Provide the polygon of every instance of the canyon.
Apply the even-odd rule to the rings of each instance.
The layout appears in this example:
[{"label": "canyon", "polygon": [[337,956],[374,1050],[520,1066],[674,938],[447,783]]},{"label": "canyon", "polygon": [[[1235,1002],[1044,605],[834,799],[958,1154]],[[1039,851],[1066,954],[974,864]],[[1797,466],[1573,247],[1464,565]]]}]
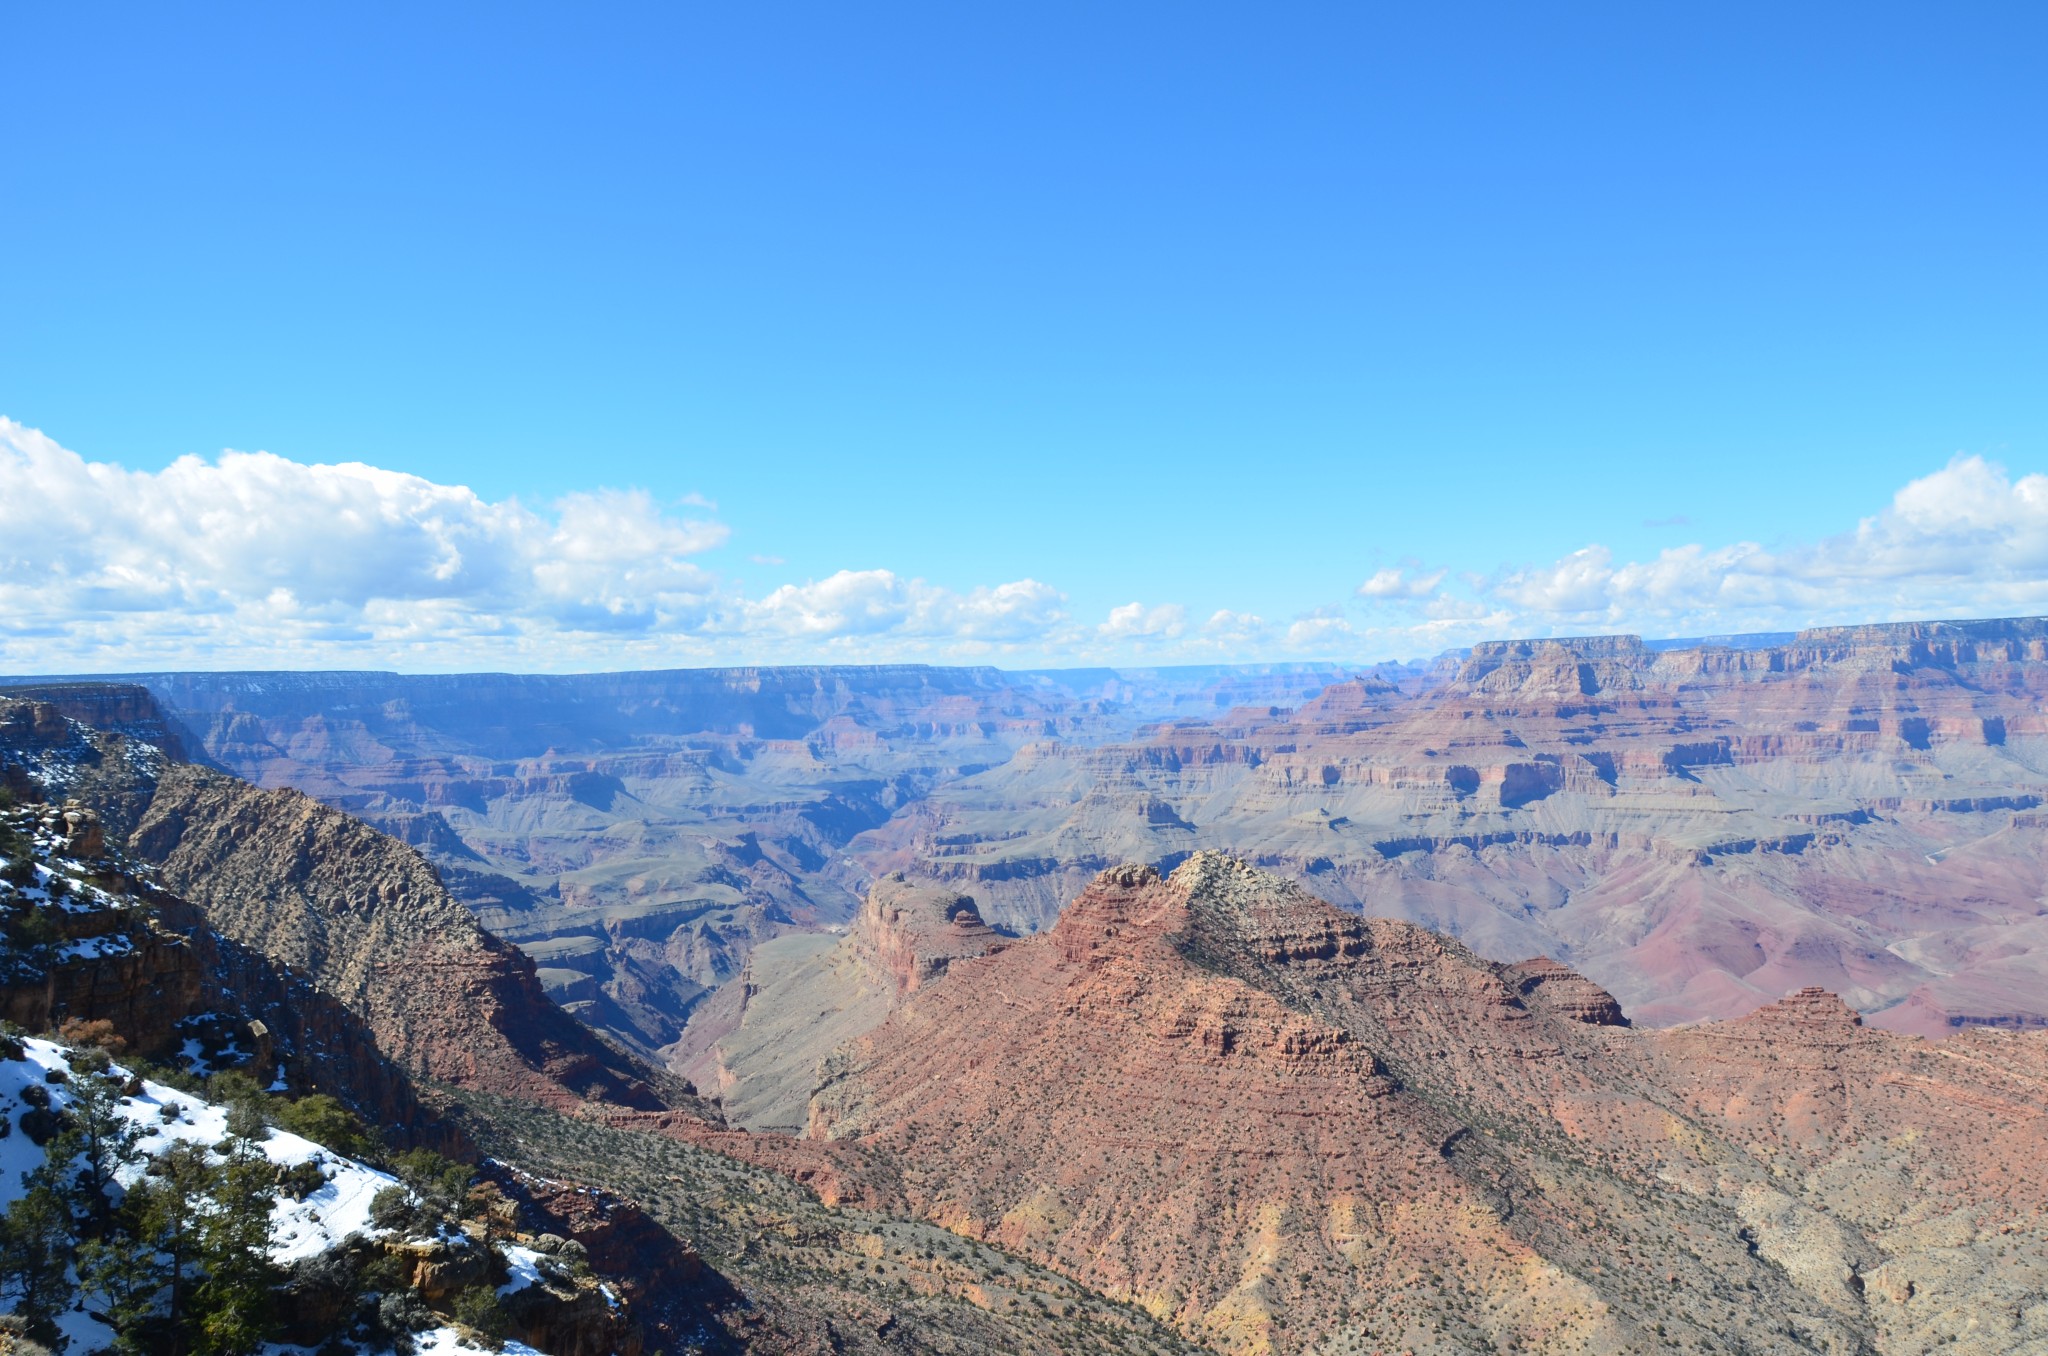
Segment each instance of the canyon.
[{"label": "canyon", "polygon": [[1170,867],[1200,848],[1222,848],[1311,886],[1332,903],[1445,931],[1497,961],[1541,954],[1563,960],[1615,993],[1638,1022],[1660,1025],[1739,1015],[1806,984],[1836,991],[1876,1025],[1933,1036],[1968,1025],[2034,1026],[2048,1019],[2048,716],[2048,621],[2022,620],[1821,629],[1770,645],[1651,648],[1632,636],[1489,643],[1443,660],[1422,680],[1351,679],[1291,709],[1269,706],[1156,724],[1136,739],[1085,747],[1041,741],[1002,765],[947,784],[854,841],[849,854],[878,871],[899,869],[970,892],[992,922],[1025,929],[1046,926],[1094,872],[1124,861]]},{"label": "canyon", "polygon": [[[549,1356],[645,1351],[795,1353],[1039,1349],[1169,1353],[1194,1349],[1149,1317],[1104,1299],[1067,1278],[904,1216],[837,1208],[821,1196],[853,1195],[887,1206],[886,1171],[856,1154],[729,1129],[715,1104],[581,1024],[544,994],[530,959],[480,926],[416,849],[296,792],[258,789],[225,773],[166,756],[172,724],[139,687],[105,684],[50,691],[51,701],[0,697],[0,1006],[4,1043],[25,1027],[49,1032],[53,1058],[80,1059],[79,1042],[98,1042],[153,1058],[152,1072],[189,1083],[227,1069],[280,1096],[329,1095],[356,1112],[384,1150],[430,1147],[461,1156],[491,1193],[475,1226],[498,1240],[549,1237],[587,1259],[617,1298],[593,1304],[594,1286],[547,1284],[504,1301],[513,1333]],[[504,1282],[468,1272],[441,1277],[442,1255],[429,1247],[414,1269],[416,1288],[445,1323],[455,1291]],[[380,1239],[335,1234],[335,1267],[385,1247]],[[891,1246],[904,1258],[886,1287],[873,1260]],[[496,1350],[496,1339],[467,1329],[457,1352]]]},{"label": "canyon", "polygon": [[1615,993],[1638,1022],[1656,1025],[1739,1015],[1805,984],[1839,993],[1875,1025],[1923,1034],[2048,1021],[2048,745],[2043,745],[2048,622],[2016,619],[1877,625],[1696,642],[1613,636],[1485,643],[1427,664],[1024,673],[919,667],[708,670],[599,675],[135,674],[191,753],[263,787],[292,787],[418,846],[479,921],[535,958],[538,980],[565,1008],[650,1061],[690,1064],[707,1043],[686,1033],[695,1015],[764,942],[804,951],[850,923],[870,883],[897,871],[971,895],[988,923],[1020,934],[1044,927],[1100,869],[1132,860],[1169,870],[1199,848],[1222,848],[1311,886],[1331,903],[1443,930],[1497,961],[1543,953],[1569,963]]},{"label": "canyon", "polygon": [[[0,780],[48,861],[118,904],[64,915],[67,940],[0,991],[16,1021],[99,1020],[143,1037],[212,1012],[226,1059],[259,1030],[258,1068],[341,1096],[393,1130],[475,1156],[532,1229],[574,1238],[632,1302],[636,1341],[673,1350],[1409,1352],[2021,1352],[2048,1341],[2048,1034],[2017,1005],[1987,1021],[1943,1009],[1931,1035],[1884,1029],[1849,996],[1752,966],[1741,978],[1779,991],[1717,1020],[1673,1020],[1498,923],[1508,891],[1472,891],[1463,940],[1344,892],[1463,852],[1505,881],[1518,851],[1636,853],[1693,874],[1787,862],[1770,887],[1824,920],[1847,896],[1806,897],[1799,870],[1879,860],[1892,835],[1995,819],[2007,886],[2023,880],[2039,642],[2010,622],[1975,638],[1934,630],[1878,666],[1868,633],[1800,650],[1662,651],[1628,639],[1521,643],[1325,683],[1308,695],[1164,718],[1083,697],[986,695],[965,740],[1025,709],[1039,733],[990,766],[925,770],[912,800],[833,846],[849,904],[734,930],[732,978],[692,999],[651,1053],[577,1019],[607,1011],[563,989],[456,884],[491,874],[480,852],[415,846],[317,797],[236,777],[193,719],[134,684],[45,684],[0,700]],[[1037,776],[1053,841],[1093,845],[1040,872],[1031,813],[1000,834],[949,833],[1002,778]],[[1264,853],[1196,843],[1259,805],[1269,817]],[[1537,829],[1512,816],[1611,814],[1612,842]],[[1821,779],[1855,803],[1843,819],[1794,819]],[[1918,918],[1932,933],[1983,899],[1934,895]],[[1289,831],[1373,848],[1303,860]],[[1392,804],[1431,834],[1372,837]],[[567,1356],[589,1328],[534,1326]],[[1635,901],[1668,912],[1701,897],[1671,890]],[[1053,909],[1038,903],[1125,842]],[[906,760],[929,736],[895,723]],[[1766,843],[1766,815],[1803,827]],[[1825,965],[1828,948],[1807,944],[1790,961]]]},{"label": "canyon", "polygon": [[1225,854],[1200,851],[1166,879],[1147,866],[1103,872],[1044,933],[950,963],[941,980],[903,994],[885,1022],[828,1057],[811,1103],[809,1133],[887,1157],[912,1212],[1045,1263],[1154,1314],[1219,1351],[1816,1351],[2031,1350],[2048,1341],[2048,1221],[2048,1033],[1975,1028],[1940,1044],[1871,1028],[1834,995],[1806,988],[1738,1020],[1657,1031],[1632,1027],[1610,994],[1552,961],[1493,964],[1452,940],[1399,920],[1361,918]]}]

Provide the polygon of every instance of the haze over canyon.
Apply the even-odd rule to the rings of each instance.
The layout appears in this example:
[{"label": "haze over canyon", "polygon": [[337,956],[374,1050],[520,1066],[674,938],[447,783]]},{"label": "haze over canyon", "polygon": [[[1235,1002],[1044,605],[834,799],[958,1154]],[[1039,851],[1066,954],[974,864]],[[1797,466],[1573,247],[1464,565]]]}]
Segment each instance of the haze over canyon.
[{"label": "haze over canyon", "polygon": [[[1880,624],[1698,642],[1611,636],[1489,642],[1421,664],[1019,672],[910,666],[694,670],[565,676],[195,672],[0,682],[5,794],[40,824],[35,871],[81,882],[7,896],[8,1011],[33,1029],[104,1030],[152,1058],[248,1067],[288,1095],[332,1094],[389,1138],[475,1160],[522,1248],[573,1238],[613,1297],[610,1318],[564,1281],[505,1310],[520,1340],[556,1356],[612,1350],[1418,1352],[2028,1352],[2047,1340],[2048,862],[2048,618]],[[464,1253],[415,1272],[416,1322],[473,1343],[482,1310],[433,1269],[512,1267]],[[330,1245],[330,1268],[420,1244],[383,1224]],[[397,1319],[334,1317],[373,1349]]]}]

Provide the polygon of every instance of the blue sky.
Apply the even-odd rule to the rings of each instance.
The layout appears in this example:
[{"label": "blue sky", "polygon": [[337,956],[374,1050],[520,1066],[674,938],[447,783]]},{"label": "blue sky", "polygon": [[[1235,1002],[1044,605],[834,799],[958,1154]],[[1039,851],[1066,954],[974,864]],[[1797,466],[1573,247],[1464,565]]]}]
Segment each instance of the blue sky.
[{"label": "blue sky", "polygon": [[1498,634],[1633,629],[1659,634],[2048,607],[2048,249],[2048,11],[2038,6],[871,6],[8,8],[0,267],[0,591],[0,669],[247,663],[540,668],[873,657],[1051,662],[1387,657]]}]

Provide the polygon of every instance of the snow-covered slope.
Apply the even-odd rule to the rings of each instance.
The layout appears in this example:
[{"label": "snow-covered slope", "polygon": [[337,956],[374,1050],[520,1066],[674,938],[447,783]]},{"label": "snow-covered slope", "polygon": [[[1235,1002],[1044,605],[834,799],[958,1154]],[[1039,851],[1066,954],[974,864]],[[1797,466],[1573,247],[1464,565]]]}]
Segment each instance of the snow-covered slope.
[{"label": "snow-covered slope", "polygon": [[[371,1203],[380,1191],[402,1185],[396,1177],[289,1132],[271,1128],[259,1144],[266,1158],[281,1169],[312,1167],[324,1181],[300,1200],[280,1191],[272,1211],[269,1254],[276,1263],[287,1266],[341,1246],[346,1240],[388,1238],[391,1232],[371,1222]],[[69,1109],[77,1093],[68,1050],[49,1040],[20,1039],[21,1058],[4,1058],[11,1050],[0,1046],[0,1115],[9,1122],[0,1143],[0,1211],[11,1207],[24,1193],[26,1176],[44,1163],[45,1152],[15,1121],[34,1102],[45,1101],[53,1113]],[[143,1160],[122,1172],[124,1186],[145,1173],[147,1162],[180,1141],[211,1148],[229,1137],[227,1108],[153,1081],[132,1079],[118,1064],[109,1072],[138,1090],[122,1098],[119,1111],[135,1128]],[[111,1344],[113,1331],[90,1315],[73,1309],[58,1320],[74,1354],[96,1351]],[[492,1350],[466,1341],[454,1328],[442,1328],[414,1334],[415,1350],[440,1356]],[[540,1280],[530,1249],[508,1249],[512,1279],[505,1292]],[[507,1342],[502,1351],[539,1355],[518,1342]]]}]

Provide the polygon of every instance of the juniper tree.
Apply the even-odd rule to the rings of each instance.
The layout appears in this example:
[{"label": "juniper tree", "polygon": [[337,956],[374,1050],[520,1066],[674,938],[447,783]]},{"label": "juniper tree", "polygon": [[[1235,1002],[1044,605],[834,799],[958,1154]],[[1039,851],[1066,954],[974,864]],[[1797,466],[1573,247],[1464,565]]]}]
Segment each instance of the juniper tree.
[{"label": "juniper tree", "polygon": [[79,1162],[75,1200],[85,1237],[96,1237],[106,1229],[114,1206],[113,1194],[122,1172],[140,1161],[138,1129],[123,1111],[121,1085],[110,1072],[107,1056],[100,1050],[82,1050],[73,1053],[75,1070],[69,1112],[70,1127],[48,1148],[50,1162]]}]

